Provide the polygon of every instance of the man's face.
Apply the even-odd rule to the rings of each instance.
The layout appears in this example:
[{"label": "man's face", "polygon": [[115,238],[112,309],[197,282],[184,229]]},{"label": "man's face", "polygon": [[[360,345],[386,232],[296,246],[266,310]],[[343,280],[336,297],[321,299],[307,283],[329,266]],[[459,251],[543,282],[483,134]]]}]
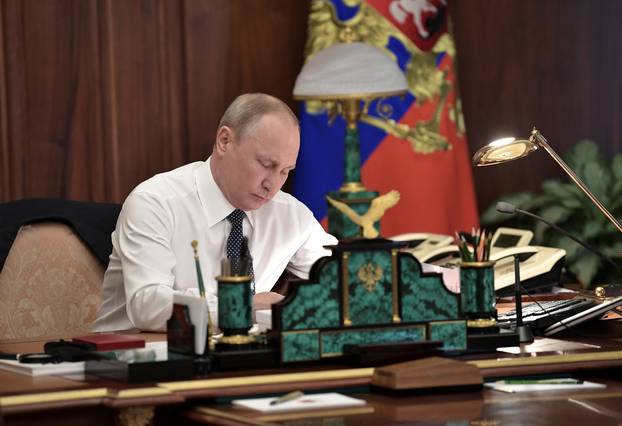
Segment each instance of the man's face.
[{"label": "man's face", "polygon": [[225,126],[220,129],[217,135],[217,148],[215,154],[221,158],[221,166],[218,173],[215,177],[217,183],[225,196],[234,207],[247,211],[257,209],[271,199],[281,188],[287,178],[290,171],[294,169],[299,147],[299,132],[297,127],[292,124],[288,117],[272,114],[263,116],[245,135],[239,135],[231,129]]}]

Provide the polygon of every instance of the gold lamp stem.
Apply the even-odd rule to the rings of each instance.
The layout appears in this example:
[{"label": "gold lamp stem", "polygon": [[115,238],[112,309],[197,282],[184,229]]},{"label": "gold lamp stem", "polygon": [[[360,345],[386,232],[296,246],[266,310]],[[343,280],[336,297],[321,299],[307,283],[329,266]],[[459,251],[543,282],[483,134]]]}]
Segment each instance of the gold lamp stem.
[{"label": "gold lamp stem", "polygon": [[359,118],[360,114],[360,99],[346,99],[342,101],[342,105],[343,115],[347,125],[347,128],[353,130],[357,129],[357,122]]},{"label": "gold lamp stem", "polygon": [[622,226],[618,221],[605,207],[573,171],[569,167],[555,151],[548,145],[547,141],[539,131],[535,128],[531,132],[530,140],[545,150],[573,181],[614,225],[622,233]]}]

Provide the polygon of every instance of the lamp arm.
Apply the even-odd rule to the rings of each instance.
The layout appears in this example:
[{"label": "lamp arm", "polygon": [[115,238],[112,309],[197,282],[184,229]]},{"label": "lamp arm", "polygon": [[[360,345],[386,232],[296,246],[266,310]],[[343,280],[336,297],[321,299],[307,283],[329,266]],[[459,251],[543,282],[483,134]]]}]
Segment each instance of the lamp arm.
[{"label": "lamp arm", "polygon": [[547,141],[539,131],[534,128],[531,135],[530,139],[535,140],[538,146],[542,147],[565,172],[572,180],[587,196],[620,232],[622,232],[622,226],[619,222],[606,208],[574,172],[570,168],[563,160],[550,146]]}]

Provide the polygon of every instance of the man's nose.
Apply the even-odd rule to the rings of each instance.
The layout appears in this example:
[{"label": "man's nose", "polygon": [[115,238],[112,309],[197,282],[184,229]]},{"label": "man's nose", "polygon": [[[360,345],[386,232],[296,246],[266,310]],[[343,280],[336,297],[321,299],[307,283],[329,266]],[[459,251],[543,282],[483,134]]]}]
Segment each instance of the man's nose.
[{"label": "man's nose", "polygon": [[271,173],[264,179],[263,184],[263,188],[269,193],[277,191],[281,188],[285,181],[286,177],[284,179],[281,175],[281,173],[275,172],[276,173]]}]

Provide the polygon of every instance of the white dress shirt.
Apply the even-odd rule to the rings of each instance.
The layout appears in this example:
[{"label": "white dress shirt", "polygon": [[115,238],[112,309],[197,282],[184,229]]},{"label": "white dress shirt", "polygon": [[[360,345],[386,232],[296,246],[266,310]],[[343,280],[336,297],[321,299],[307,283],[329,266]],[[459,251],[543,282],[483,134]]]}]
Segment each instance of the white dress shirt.
[{"label": "white dress shirt", "polygon": [[[195,162],[155,176],[136,187],[125,201],[112,236],[113,249],[103,283],[101,307],[92,331],[108,331],[134,329],[149,330],[162,330],[172,312],[172,299],[175,292],[198,295],[198,283],[191,241],[198,240],[198,253],[208,299],[216,300],[217,291],[216,276],[220,275],[220,263],[226,252],[226,241],[232,226],[226,218],[234,209],[217,186],[212,175],[209,158],[206,162]],[[253,261],[256,293],[269,291],[285,269],[302,278],[307,278],[311,266],[318,258],[331,254],[322,246],[338,243],[333,236],[325,232],[306,206],[289,194],[279,191],[274,198],[256,210],[246,212],[243,227]]]}]

